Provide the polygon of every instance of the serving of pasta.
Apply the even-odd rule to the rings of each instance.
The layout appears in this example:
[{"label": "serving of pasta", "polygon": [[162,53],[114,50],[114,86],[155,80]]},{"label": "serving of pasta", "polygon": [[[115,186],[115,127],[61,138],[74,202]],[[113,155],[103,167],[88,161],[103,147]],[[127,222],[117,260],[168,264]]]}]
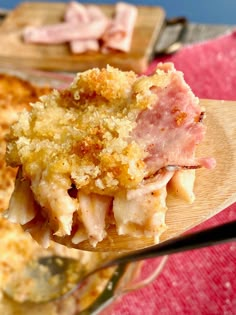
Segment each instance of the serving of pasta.
[{"label": "serving of pasta", "polygon": [[87,241],[95,248],[102,241],[109,238],[109,228],[115,228],[117,234],[151,238],[157,244],[160,236],[166,228],[165,217],[168,206],[166,201],[168,193],[173,193],[191,203],[194,199],[195,170],[201,167],[214,168],[214,159],[205,157],[197,158],[195,154],[197,145],[204,139],[205,127],[203,123],[204,110],[185,81],[181,72],[176,70],[172,64],[158,64],[155,74],[148,76],[137,76],[133,71],[125,72],[109,66],[103,69],[93,69],[77,74],[72,84],[66,89],[53,91],[47,95],[41,96],[39,101],[32,103],[30,111],[24,110],[19,116],[18,122],[13,125],[7,139],[8,143],[6,157],[8,165],[19,168],[14,190],[5,217],[12,222],[20,223],[33,237],[39,243],[45,247],[49,246],[51,239],[70,240],[71,246]]}]

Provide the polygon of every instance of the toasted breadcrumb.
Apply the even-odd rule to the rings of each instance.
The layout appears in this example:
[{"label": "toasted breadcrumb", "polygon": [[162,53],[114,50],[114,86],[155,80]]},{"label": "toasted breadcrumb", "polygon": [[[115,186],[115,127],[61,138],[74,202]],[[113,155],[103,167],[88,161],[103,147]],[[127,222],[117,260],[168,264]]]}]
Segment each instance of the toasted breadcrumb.
[{"label": "toasted breadcrumb", "polygon": [[71,176],[71,179],[78,189],[112,195],[120,189],[127,189],[135,187],[145,176],[145,166],[143,162],[145,155],[143,148],[130,139],[130,134],[136,125],[135,121],[140,110],[150,106],[155,100],[155,95],[149,92],[144,95],[142,87],[143,81],[132,72],[122,72],[109,66],[105,70],[94,69],[89,70],[82,74],[78,74],[71,87],[63,92],[54,91],[49,95],[41,97],[40,101],[32,105],[31,112],[24,111],[19,118],[19,122],[12,127],[8,142],[7,160],[9,164],[17,166],[24,164],[24,176],[31,178],[36,178],[42,169],[46,170],[45,180],[50,182],[55,173],[62,174],[63,178]]}]

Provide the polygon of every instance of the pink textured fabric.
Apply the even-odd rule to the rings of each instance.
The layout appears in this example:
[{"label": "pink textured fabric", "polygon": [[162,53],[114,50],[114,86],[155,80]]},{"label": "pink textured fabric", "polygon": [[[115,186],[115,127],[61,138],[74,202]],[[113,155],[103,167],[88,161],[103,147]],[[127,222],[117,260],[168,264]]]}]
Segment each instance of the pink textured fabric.
[{"label": "pink textured fabric", "polygon": [[234,100],[236,99],[236,29],[235,31],[227,35],[209,41],[187,46],[175,54],[169,57],[163,57],[155,60],[150,66],[147,72],[150,73],[154,71],[157,63],[161,61],[170,61],[174,63],[176,68],[184,72],[186,81],[191,87],[193,91],[198,97],[203,98]]},{"label": "pink textured fabric", "polygon": [[[152,283],[146,287],[131,293],[123,297],[121,301],[114,306],[113,310],[109,310],[109,315],[205,315],[236,315],[236,243],[230,243],[204,249],[174,255],[170,257],[160,276]],[[201,98],[236,100],[236,33],[231,33],[213,40],[189,46],[172,56],[158,59],[151,63],[147,73],[151,73],[155,68],[157,62],[164,61],[171,61],[175,64],[176,68],[183,71],[185,75],[185,79],[189,84],[196,95]],[[200,226],[199,225],[198,229],[215,225],[236,219],[236,204],[234,204]],[[149,261],[146,268],[150,267],[153,262]]]}]

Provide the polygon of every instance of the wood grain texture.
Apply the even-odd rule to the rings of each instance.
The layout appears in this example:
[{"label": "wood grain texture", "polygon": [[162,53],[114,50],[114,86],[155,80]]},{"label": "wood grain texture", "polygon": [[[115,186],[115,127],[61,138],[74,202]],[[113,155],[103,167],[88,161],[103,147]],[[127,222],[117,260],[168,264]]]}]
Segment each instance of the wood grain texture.
[{"label": "wood grain texture", "polygon": [[[165,12],[161,7],[138,6],[138,16],[134,31],[131,49],[129,53],[116,52],[107,54],[92,52],[84,54],[74,55],[71,53],[68,44],[58,45],[48,45],[26,44],[22,39],[22,32],[25,26],[37,26],[57,23],[62,21],[65,10],[66,3],[36,3],[26,2],[21,4],[9,14],[0,27],[0,35],[1,47],[5,48],[0,50],[0,65],[9,65],[20,68],[34,68],[47,70],[71,71],[75,72],[84,70],[95,67],[103,67],[109,64],[118,67],[123,70],[133,70],[136,72],[141,72],[145,71],[152,54],[157,39],[161,31],[165,18]],[[110,17],[114,12],[114,5],[100,5],[101,9]]]},{"label": "wood grain texture", "polygon": [[[197,170],[195,188],[196,199],[194,203],[190,205],[183,201],[173,197],[168,199],[168,208],[166,220],[168,228],[161,238],[161,242],[170,238],[175,237],[194,227],[215,215],[236,201],[236,126],[235,122],[236,116],[236,101],[201,100],[201,104],[205,107],[207,116],[205,122],[207,129],[207,133],[204,141],[199,147],[197,154],[200,157],[215,157],[217,162],[216,168],[212,170],[202,169]],[[153,239],[138,238],[134,238],[126,236],[118,236],[113,228],[109,232],[109,236],[94,248],[87,242],[79,243],[78,248],[86,250],[107,251],[118,251],[133,250],[152,245]],[[56,240],[69,246],[73,246],[69,241],[58,238]]]}]

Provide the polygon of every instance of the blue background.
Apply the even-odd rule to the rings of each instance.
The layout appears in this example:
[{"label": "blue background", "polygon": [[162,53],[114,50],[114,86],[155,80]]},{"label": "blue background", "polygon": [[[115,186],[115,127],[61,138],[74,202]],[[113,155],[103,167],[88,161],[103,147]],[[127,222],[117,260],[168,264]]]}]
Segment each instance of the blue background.
[{"label": "blue background", "polygon": [[[182,16],[186,16],[190,21],[198,23],[217,24],[225,24],[236,25],[236,0],[155,0],[135,0],[137,1],[131,0],[126,2],[137,4],[148,5],[157,5],[161,6],[165,9],[167,17]],[[0,8],[12,9],[23,1],[17,0],[0,0]],[[93,3],[115,3],[115,1],[103,0],[98,1],[94,0],[89,1],[80,1],[86,3],[86,2]],[[66,0],[49,0],[46,2],[69,2]],[[35,2],[29,0],[27,2]]]}]

